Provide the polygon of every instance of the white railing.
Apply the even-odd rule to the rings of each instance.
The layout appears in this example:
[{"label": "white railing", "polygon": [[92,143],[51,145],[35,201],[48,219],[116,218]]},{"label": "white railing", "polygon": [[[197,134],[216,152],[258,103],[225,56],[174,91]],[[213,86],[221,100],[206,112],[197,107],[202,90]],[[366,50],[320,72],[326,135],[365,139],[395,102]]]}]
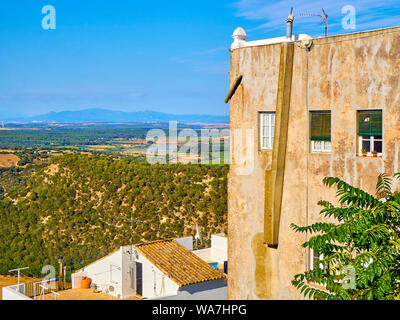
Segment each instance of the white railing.
[{"label": "white railing", "polygon": [[[38,281],[33,284],[34,294],[33,300],[36,300],[36,296],[39,296],[39,299],[43,299],[44,295],[50,293],[54,293],[50,290],[56,287],[55,286],[57,281],[58,280],[54,278],[54,279]],[[53,285],[52,286],[52,281],[55,284]],[[38,290],[35,289],[37,288]]]}]

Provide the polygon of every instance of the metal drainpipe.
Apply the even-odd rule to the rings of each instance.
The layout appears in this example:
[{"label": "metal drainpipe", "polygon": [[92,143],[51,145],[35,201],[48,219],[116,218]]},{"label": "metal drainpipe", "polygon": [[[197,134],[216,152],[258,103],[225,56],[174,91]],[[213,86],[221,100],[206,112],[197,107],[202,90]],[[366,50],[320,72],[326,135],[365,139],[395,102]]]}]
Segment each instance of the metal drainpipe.
[{"label": "metal drainpipe", "polygon": [[[309,224],[309,169],[310,147],[310,123],[309,119],[310,115],[309,110],[309,50],[306,49],[306,104],[307,118],[306,116],[307,122],[307,156],[306,189],[306,226],[310,225]],[[306,247],[305,252],[306,260],[305,258],[306,265],[306,270],[308,270],[309,266],[309,252],[310,252]],[[305,237],[305,241],[307,242],[308,240],[308,236],[306,232]]]}]

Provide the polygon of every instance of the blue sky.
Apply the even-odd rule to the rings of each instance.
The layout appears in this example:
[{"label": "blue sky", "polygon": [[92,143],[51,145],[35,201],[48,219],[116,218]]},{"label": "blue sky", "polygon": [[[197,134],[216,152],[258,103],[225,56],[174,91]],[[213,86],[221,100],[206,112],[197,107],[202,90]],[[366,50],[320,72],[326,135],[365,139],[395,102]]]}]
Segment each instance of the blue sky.
[{"label": "blue sky", "polygon": [[[51,111],[74,110],[89,108],[103,108],[126,111],[152,110],[171,113],[195,113],[225,115],[229,112],[228,107],[223,101],[228,90],[229,50],[234,29],[241,25],[247,32],[249,41],[285,35],[285,20],[292,5],[296,16],[294,33],[307,33],[313,36],[322,36],[323,30],[318,18],[300,17],[301,13],[320,13],[322,6],[329,15],[329,34],[339,34],[400,25],[400,1],[359,1],[283,0],[279,1],[253,0],[152,1],[118,0],[109,1],[101,0],[1,0],[0,8],[0,117],[42,114]],[[43,30],[41,23],[44,16],[41,12],[43,5],[53,5],[56,10],[57,30]],[[354,5],[357,17],[355,30],[343,30],[341,22],[344,16],[341,11],[344,5]]]}]

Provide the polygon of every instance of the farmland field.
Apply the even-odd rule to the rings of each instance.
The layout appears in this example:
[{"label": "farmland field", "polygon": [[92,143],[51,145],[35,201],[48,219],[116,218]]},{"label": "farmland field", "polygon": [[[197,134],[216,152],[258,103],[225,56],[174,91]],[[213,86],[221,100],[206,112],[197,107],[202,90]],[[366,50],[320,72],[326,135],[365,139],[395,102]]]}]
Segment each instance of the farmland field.
[{"label": "farmland field", "polygon": [[7,168],[13,167],[16,166],[20,159],[19,158],[19,157],[14,154],[0,154],[0,167]]},{"label": "farmland field", "polygon": [[[144,124],[140,125],[128,124],[103,124],[89,125],[67,124],[62,126],[58,125],[41,125],[33,128],[29,127],[19,126],[12,130],[0,131],[0,167],[8,167],[23,166],[33,162],[40,163],[56,153],[75,153],[105,155],[117,158],[128,158],[146,162],[146,157],[151,159],[155,153],[167,155],[170,161],[175,159],[177,155],[168,152],[169,129],[167,124]],[[229,150],[224,150],[224,143],[229,146],[229,137],[224,130],[228,128],[224,125],[213,127],[197,125],[190,126],[184,125],[178,128],[178,136],[185,129],[191,129],[197,137],[185,138],[185,135],[177,139],[178,145],[178,150],[186,150],[183,162],[199,163],[203,160],[218,158],[221,154],[221,164],[228,164],[223,161],[224,152],[228,152],[225,159],[229,159]],[[164,137],[147,138],[148,132],[155,128],[160,129],[164,132]],[[216,129],[220,137],[212,138],[207,135],[202,137],[203,129],[207,131],[211,129]],[[163,147],[156,148],[151,146],[156,142]]]}]

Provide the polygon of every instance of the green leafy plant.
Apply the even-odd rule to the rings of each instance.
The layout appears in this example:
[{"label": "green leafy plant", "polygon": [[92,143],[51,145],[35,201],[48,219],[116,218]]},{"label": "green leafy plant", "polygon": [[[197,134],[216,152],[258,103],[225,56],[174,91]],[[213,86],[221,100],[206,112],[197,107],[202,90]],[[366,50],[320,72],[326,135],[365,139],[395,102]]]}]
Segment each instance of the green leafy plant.
[{"label": "green leafy plant", "polygon": [[[292,228],[297,232],[311,234],[310,239],[301,246],[317,251],[323,256],[311,269],[294,277],[292,284],[307,298],[329,300],[395,300],[400,299],[400,194],[392,191],[392,179],[385,174],[381,174],[378,179],[375,196],[352,186],[338,178],[324,178],[324,184],[328,187],[336,187],[340,206],[335,206],[326,200],[319,203],[323,208],[320,214],[332,222],[326,222],[316,223],[306,227],[302,227],[292,224]],[[400,178],[400,173],[394,175],[395,180]]]}]

